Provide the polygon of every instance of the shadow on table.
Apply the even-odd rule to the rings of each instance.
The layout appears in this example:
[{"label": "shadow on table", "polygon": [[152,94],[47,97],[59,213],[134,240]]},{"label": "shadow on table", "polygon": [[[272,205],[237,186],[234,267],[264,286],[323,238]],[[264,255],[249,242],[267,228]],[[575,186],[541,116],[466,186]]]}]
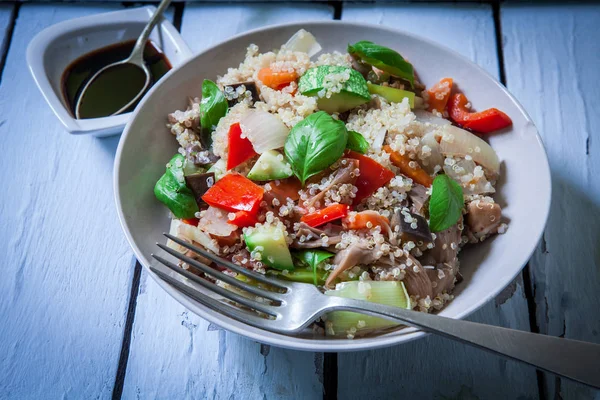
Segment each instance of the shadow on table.
[{"label": "shadow on table", "polygon": [[113,160],[115,156],[118,145],[121,136],[120,134],[118,135],[100,138],[97,138],[97,142],[98,142],[101,148],[111,155]]}]

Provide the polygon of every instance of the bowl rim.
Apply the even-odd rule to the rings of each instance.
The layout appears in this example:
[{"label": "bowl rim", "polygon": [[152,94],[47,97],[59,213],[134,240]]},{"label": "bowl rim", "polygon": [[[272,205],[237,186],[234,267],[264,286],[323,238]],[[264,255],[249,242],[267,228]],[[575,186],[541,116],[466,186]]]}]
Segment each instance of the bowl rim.
[{"label": "bowl rim", "polygon": [[456,51],[434,41],[406,31],[376,24],[335,20],[306,20],[296,22],[268,25],[237,34],[206,48],[167,73],[161,83],[152,87],[140,102],[134,111],[124,130],[117,149],[113,173],[114,192],[119,220],[126,237],[138,260],[152,278],[173,298],[191,311],[195,308],[200,308],[200,317],[224,329],[265,344],[297,350],[319,352],[343,352],[376,349],[408,342],[429,335],[429,333],[409,327],[402,330],[402,334],[377,336],[371,341],[321,340],[317,342],[312,339],[298,338],[251,327],[250,325],[236,326],[231,323],[232,319],[221,314],[214,317],[205,311],[205,307],[197,303],[185,295],[174,289],[150,270],[148,266],[150,264],[135,242],[127,226],[120,197],[119,173],[124,144],[139,110],[170,76],[194,61],[205,53],[246,36],[280,28],[295,27],[299,29],[307,25],[336,26],[340,25],[358,28],[368,28],[381,30],[393,35],[401,34],[447,52],[476,68],[502,91],[521,113],[528,125],[529,134],[534,134],[543,156],[540,180],[543,188],[547,189],[547,196],[543,197],[544,203],[537,206],[543,210],[543,222],[539,228],[535,244],[522,261],[520,266],[512,273],[506,275],[502,283],[475,303],[450,318],[461,319],[468,317],[498,295],[503,290],[519,275],[537,247],[546,227],[550,209],[552,190],[551,173],[546,150],[534,122],[519,102],[504,85],[482,67]]},{"label": "bowl rim", "polygon": [[[108,130],[117,134],[119,128],[123,128],[133,115],[133,112],[104,117],[79,120],[73,117],[53,88],[47,74],[44,59],[50,45],[60,37],[77,35],[79,32],[88,28],[133,23],[143,23],[151,18],[157,7],[150,5],[140,7],[111,11],[65,20],[47,27],[34,36],[27,46],[26,53],[26,62],[29,70],[39,90],[57,118],[68,132],[75,135],[96,134]],[[159,29],[165,32],[170,46],[178,49],[182,56],[177,65],[173,69],[187,62],[194,55],[181,35],[167,17],[163,17],[159,24],[153,29]],[[94,51],[91,47],[88,51]]]}]

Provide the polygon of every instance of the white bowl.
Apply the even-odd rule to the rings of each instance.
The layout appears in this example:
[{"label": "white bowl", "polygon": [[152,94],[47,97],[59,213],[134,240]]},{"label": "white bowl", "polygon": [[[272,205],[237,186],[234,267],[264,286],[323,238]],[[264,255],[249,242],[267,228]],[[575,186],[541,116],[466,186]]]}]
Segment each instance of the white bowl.
[{"label": "white bowl", "polygon": [[[37,85],[49,105],[66,130],[73,134],[92,134],[96,136],[106,136],[120,133],[132,114],[131,112],[115,116],[79,120],[73,117],[62,94],[61,79],[63,72],[70,63],[79,57],[92,51],[106,46],[137,38],[155,10],[152,6],[105,13],[68,20],[49,27],[37,34],[27,46],[27,63]],[[149,38],[163,51],[173,67],[179,66],[193,54],[173,25],[168,20],[164,19],[153,31]]]},{"label": "white bowl", "polygon": [[[375,25],[331,21],[287,24],[255,30],[238,36],[206,50],[167,75],[160,84],[154,87],[137,108],[120,141],[115,162],[115,194],[119,217],[128,240],[143,266],[158,265],[149,255],[157,250],[155,242],[165,240],[161,234],[169,229],[168,210],[153,197],[154,182],[164,173],[165,165],[177,149],[176,141],[164,126],[167,113],[185,108],[188,96],[199,96],[202,80],[206,78],[212,79],[243,60],[247,45],[255,42],[263,51],[278,47],[301,27],[313,33],[326,51],[345,51],[346,45],[361,40],[370,40],[397,50],[410,59],[423,82],[429,86],[444,76],[451,76],[479,110],[494,106],[508,113],[514,124],[511,130],[488,137],[504,164],[496,198],[503,208],[503,214],[510,220],[509,231],[461,253],[461,271],[465,280],[455,288],[455,299],[439,314],[454,318],[464,318],[495,296],[513,280],[527,262],[542,234],[549,211],[551,188],[549,167],[544,149],[533,123],[522,108],[503,86],[481,68],[454,52],[436,44],[409,34]],[[267,344],[309,351],[343,351],[376,348],[405,342],[425,334],[411,329],[400,330],[382,335],[353,339],[330,339],[310,334],[288,336],[264,331],[233,320],[209,309],[187,297],[149,272],[169,294],[198,315],[226,329]]]}]

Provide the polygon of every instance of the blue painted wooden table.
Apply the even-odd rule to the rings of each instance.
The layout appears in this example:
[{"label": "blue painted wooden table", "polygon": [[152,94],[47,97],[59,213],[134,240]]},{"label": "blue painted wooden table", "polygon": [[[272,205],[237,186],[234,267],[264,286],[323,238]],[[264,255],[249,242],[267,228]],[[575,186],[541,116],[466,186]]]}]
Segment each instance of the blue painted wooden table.
[{"label": "blue painted wooden table", "polygon": [[[113,205],[112,168],[118,138],[69,137],[46,105],[25,66],[25,49],[32,36],[58,21],[123,8],[122,3],[8,3],[0,3],[0,267],[0,399],[175,398],[245,399],[396,398],[427,399],[600,398],[600,392],[434,336],[385,350],[340,354],[303,353],[264,346],[218,329],[191,313],[168,296],[139,267],[122,234]],[[402,29],[441,43],[462,53],[500,79],[520,100],[536,122],[549,155],[554,185],[551,214],[543,239],[525,270],[499,297],[471,316],[471,320],[589,341],[600,341],[600,179],[600,81],[597,74],[600,63],[600,4],[558,5],[511,3],[498,4],[402,3],[395,4],[327,3],[177,3],[169,14],[195,53],[236,33],[268,24],[310,19],[338,19],[376,23]]]}]

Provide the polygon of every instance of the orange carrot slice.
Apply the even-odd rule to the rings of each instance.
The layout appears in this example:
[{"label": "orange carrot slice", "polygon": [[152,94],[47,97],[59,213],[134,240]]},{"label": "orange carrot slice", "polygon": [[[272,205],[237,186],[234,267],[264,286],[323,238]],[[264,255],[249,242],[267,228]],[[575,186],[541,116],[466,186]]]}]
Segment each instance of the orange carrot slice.
[{"label": "orange carrot slice", "polygon": [[294,71],[295,72],[283,71],[274,71],[269,67],[261,69],[258,73],[258,79],[264,84],[272,89],[279,90],[285,87],[290,83],[298,79],[298,74]]},{"label": "orange carrot slice", "polygon": [[410,178],[415,182],[427,187],[431,186],[433,181],[430,175],[426,171],[422,169],[416,161],[410,159],[407,154],[403,155],[395,151],[390,146],[386,145],[382,147],[386,152],[390,154],[390,161],[401,170],[402,174]]},{"label": "orange carrot slice", "polygon": [[428,101],[429,107],[430,112],[434,110],[439,112],[443,112],[445,108],[451,93],[453,82],[452,78],[442,78],[438,83],[434,84],[431,88],[427,90],[429,97]]}]

